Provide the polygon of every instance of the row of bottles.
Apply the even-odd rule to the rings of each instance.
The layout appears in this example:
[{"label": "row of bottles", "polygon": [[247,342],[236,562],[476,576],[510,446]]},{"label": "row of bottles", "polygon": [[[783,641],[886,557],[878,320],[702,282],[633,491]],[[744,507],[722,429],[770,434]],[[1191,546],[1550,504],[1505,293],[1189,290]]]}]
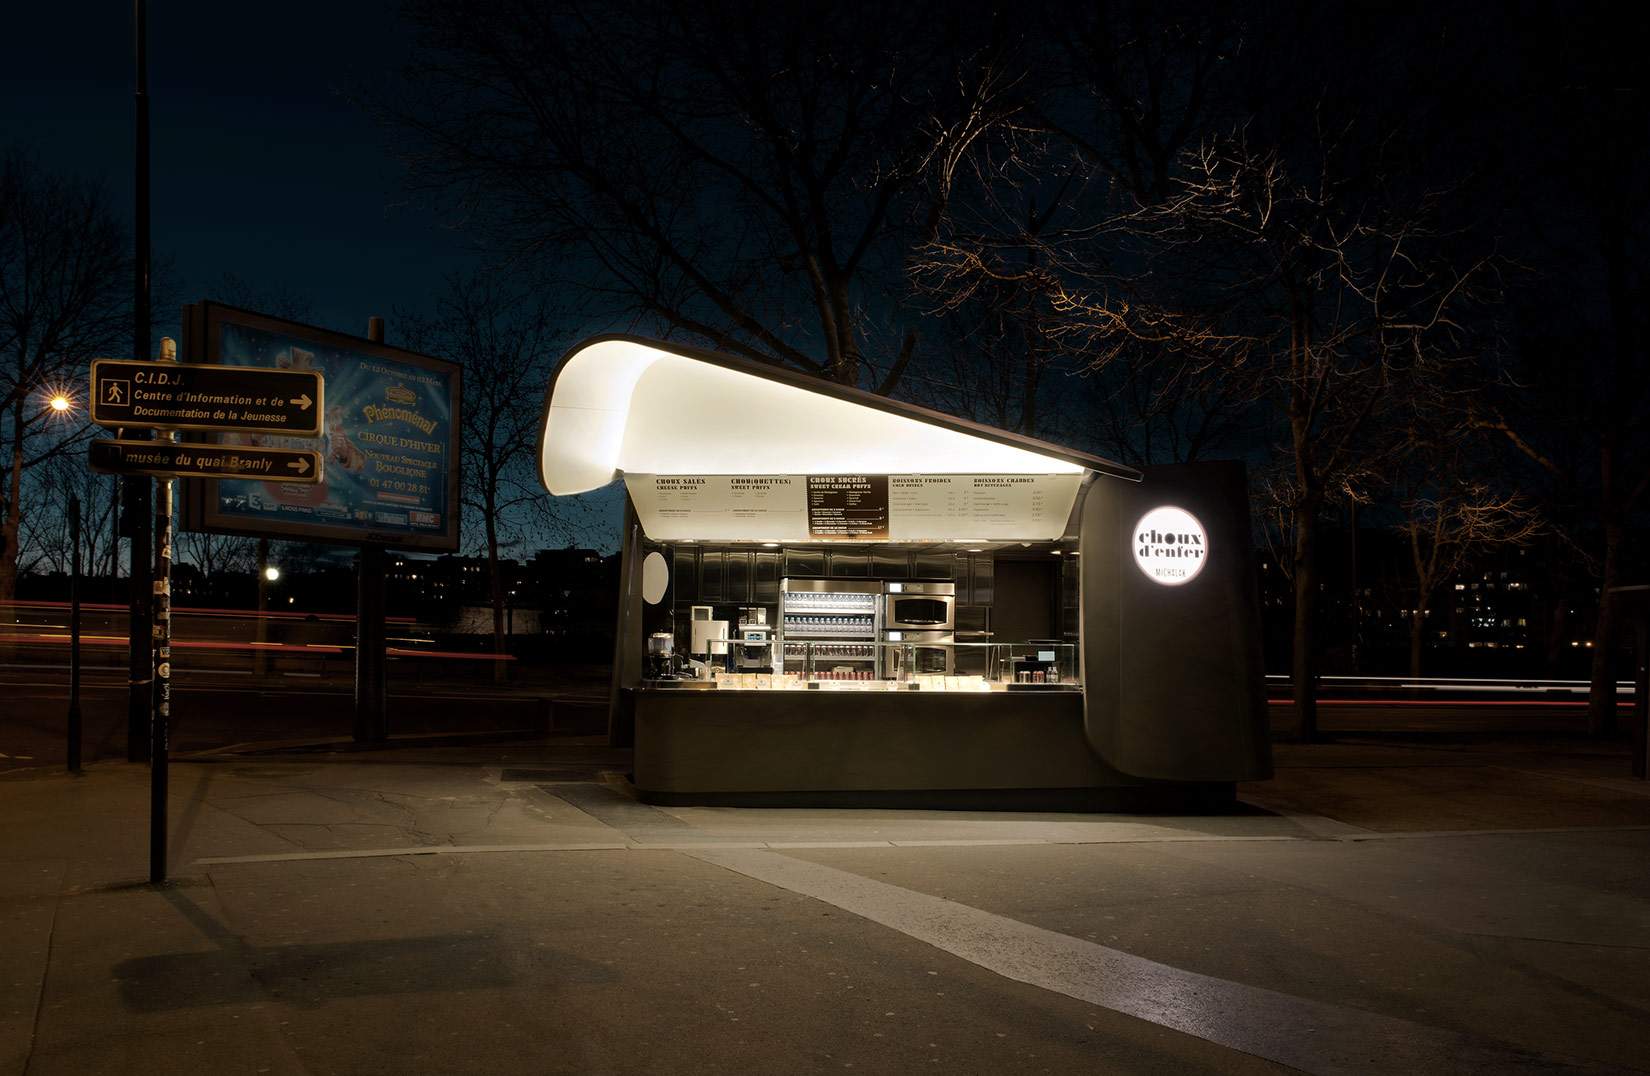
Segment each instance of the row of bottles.
[{"label": "row of bottles", "polygon": [[788,642],[786,646],[786,655],[788,659],[799,659],[806,656],[810,649],[816,661],[833,660],[875,660],[875,646],[868,644],[819,643],[808,643]]},{"label": "row of bottles", "polygon": [[792,634],[816,634],[871,635],[874,630],[874,617],[870,615],[858,616],[826,616],[792,615],[787,611],[784,624],[786,632]]}]

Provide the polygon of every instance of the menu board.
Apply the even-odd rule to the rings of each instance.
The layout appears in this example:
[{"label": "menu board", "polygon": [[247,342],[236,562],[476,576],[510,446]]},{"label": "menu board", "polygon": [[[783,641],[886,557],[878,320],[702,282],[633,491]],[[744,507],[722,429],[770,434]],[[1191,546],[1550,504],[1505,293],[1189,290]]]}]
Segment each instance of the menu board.
[{"label": "menu board", "polygon": [[971,475],[899,475],[890,477],[890,540],[903,541],[975,539],[986,540],[1048,540],[1062,536],[1081,483],[1081,475]]},{"label": "menu board", "polygon": [[854,541],[859,542],[1034,541],[1062,537],[1082,482],[1082,475],[951,475],[755,476],[626,474],[625,482],[645,532],[653,539],[752,542]]},{"label": "menu board", "polygon": [[624,481],[647,536],[656,540],[781,541],[802,539],[807,533],[806,477],[800,476],[756,476],[627,474]]},{"label": "menu board", "polygon": [[808,534],[810,538],[878,540],[889,538],[889,477],[878,475],[808,476],[807,481]]}]

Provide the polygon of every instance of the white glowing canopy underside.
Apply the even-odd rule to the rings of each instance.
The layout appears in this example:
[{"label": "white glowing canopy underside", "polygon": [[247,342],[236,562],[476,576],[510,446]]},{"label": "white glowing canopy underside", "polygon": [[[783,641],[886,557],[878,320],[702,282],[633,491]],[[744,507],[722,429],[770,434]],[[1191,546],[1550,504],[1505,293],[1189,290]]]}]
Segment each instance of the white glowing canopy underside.
[{"label": "white glowing canopy underside", "polygon": [[542,474],[550,492],[562,496],[605,486],[621,473],[763,475],[850,473],[887,474],[1080,474],[1086,469],[1079,464],[651,347],[642,342],[618,339],[593,342],[566,360],[557,377],[545,417]]}]

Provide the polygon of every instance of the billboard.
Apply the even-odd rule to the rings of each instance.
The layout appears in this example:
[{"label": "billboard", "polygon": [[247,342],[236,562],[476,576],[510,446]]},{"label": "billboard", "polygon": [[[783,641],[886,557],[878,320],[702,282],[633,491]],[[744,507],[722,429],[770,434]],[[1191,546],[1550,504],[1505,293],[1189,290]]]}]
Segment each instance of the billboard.
[{"label": "billboard", "polygon": [[222,434],[201,437],[217,444],[320,451],[324,460],[323,481],[308,485],[244,479],[187,482],[185,528],[193,530],[341,544],[380,544],[398,549],[455,552],[459,542],[460,369],[456,364],[355,337],[205,301],[185,309],[185,362],[319,372],[325,384],[325,407],[320,438],[272,434]]}]

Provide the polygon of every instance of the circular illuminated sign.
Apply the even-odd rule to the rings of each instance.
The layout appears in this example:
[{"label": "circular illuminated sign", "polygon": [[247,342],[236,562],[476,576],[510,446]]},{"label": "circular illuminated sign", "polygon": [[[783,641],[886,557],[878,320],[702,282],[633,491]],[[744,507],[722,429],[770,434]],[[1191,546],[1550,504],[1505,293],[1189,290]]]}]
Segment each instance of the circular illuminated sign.
[{"label": "circular illuminated sign", "polygon": [[1134,558],[1141,571],[1156,584],[1178,586],[1189,582],[1200,573],[1208,557],[1207,535],[1203,525],[1190,513],[1175,506],[1159,506],[1145,513],[1133,529],[1132,540]]}]

